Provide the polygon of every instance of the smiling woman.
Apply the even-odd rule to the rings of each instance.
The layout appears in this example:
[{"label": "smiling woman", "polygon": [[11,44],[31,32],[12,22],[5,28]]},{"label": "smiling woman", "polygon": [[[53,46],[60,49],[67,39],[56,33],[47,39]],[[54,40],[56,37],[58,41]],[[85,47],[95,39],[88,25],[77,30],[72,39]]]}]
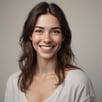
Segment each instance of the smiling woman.
[{"label": "smiling woman", "polygon": [[79,68],[73,65],[74,55],[71,49],[71,32],[67,21],[63,12],[59,6],[54,3],[41,2],[32,9],[29,14],[27,20],[26,20],[24,25],[22,34],[20,38],[20,42],[22,50],[22,53],[19,60],[19,64],[21,71],[17,72],[10,76],[8,80],[7,85],[5,97],[5,102],[95,102],[95,97],[94,90],[92,86],[92,84],[86,73]]}]

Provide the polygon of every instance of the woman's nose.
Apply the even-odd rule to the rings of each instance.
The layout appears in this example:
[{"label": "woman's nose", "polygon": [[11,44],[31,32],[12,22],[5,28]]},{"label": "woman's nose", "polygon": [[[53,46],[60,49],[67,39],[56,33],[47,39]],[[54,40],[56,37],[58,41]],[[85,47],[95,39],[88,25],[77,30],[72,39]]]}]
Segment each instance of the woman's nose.
[{"label": "woman's nose", "polygon": [[50,43],[51,41],[51,37],[49,32],[45,32],[43,39],[44,42],[46,43]]}]

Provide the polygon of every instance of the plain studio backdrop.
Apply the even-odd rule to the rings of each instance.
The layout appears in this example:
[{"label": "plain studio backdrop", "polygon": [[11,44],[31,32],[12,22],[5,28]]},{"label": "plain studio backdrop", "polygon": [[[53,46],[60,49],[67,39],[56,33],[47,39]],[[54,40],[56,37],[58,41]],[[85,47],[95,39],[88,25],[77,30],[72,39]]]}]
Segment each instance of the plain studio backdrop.
[{"label": "plain studio backdrop", "polygon": [[[91,78],[95,91],[97,99],[97,102],[102,102],[102,54],[102,0],[48,0],[48,2],[55,2],[59,5],[60,5],[64,12],[65,12],[67,20],[68,20],[72,33],[72,47],[74,52],[76,56],[76,59],[77,65],[87,72],[88,76]],[[22,29],[23,25],[28,13],[35,4],[43,0],[0,0],[0,102],[4,102],[4,96],[6,84],[6,82],[9,76],[14,72],[18,70],[19,70],[18,63],[18,59],[20,54],[19,37],[22,31]]]}]

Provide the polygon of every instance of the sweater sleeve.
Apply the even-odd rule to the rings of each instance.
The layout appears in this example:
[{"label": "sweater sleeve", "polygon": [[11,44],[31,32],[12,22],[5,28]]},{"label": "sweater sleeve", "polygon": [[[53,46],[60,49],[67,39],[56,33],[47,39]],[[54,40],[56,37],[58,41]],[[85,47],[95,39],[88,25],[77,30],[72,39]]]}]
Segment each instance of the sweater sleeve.
[{"label": "sweater sleeve", "polygon": [[[7,81],[5,93],[4,102],[18,102],[18,100],[20,100],[21,97],[20,97],[22,94],[18,88],[18,84],[17,86],[18,80],[19,72],[15,72],[17,73],[14,73],[9,77]],[[19,101],[19,102],[20,102],[21,101]]]},{"label": "sweater sleeve", "polygon": [[11,78],[9,78],[7,82],[6,87],[5,93],[4,102],[13,102],[13,94],[14,96],[13,91]]},{"label": "sweater sleeve", "polygon": [[83,79],[85,80],[81,80],[81,81],[77,87],[76,90],[77,90],[76,95],[75,102],[96,102],[96,99],[93,87],[91,80],[86,77],[86,78]]}]

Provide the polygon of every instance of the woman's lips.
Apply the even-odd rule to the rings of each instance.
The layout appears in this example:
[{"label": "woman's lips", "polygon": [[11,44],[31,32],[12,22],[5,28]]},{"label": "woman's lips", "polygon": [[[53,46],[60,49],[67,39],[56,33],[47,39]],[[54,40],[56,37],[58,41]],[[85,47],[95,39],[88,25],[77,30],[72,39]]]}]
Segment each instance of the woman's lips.
[{"label": "woman's lips", "polygon": [[48,50],[52,49],[51,45],[50,47],[41,46],[42,49]]},{"label": "woman's lips", "polygon": [[54,46],[55,45],[40,45],[41,50],[46,53],[47,53],[51,52]]}]

